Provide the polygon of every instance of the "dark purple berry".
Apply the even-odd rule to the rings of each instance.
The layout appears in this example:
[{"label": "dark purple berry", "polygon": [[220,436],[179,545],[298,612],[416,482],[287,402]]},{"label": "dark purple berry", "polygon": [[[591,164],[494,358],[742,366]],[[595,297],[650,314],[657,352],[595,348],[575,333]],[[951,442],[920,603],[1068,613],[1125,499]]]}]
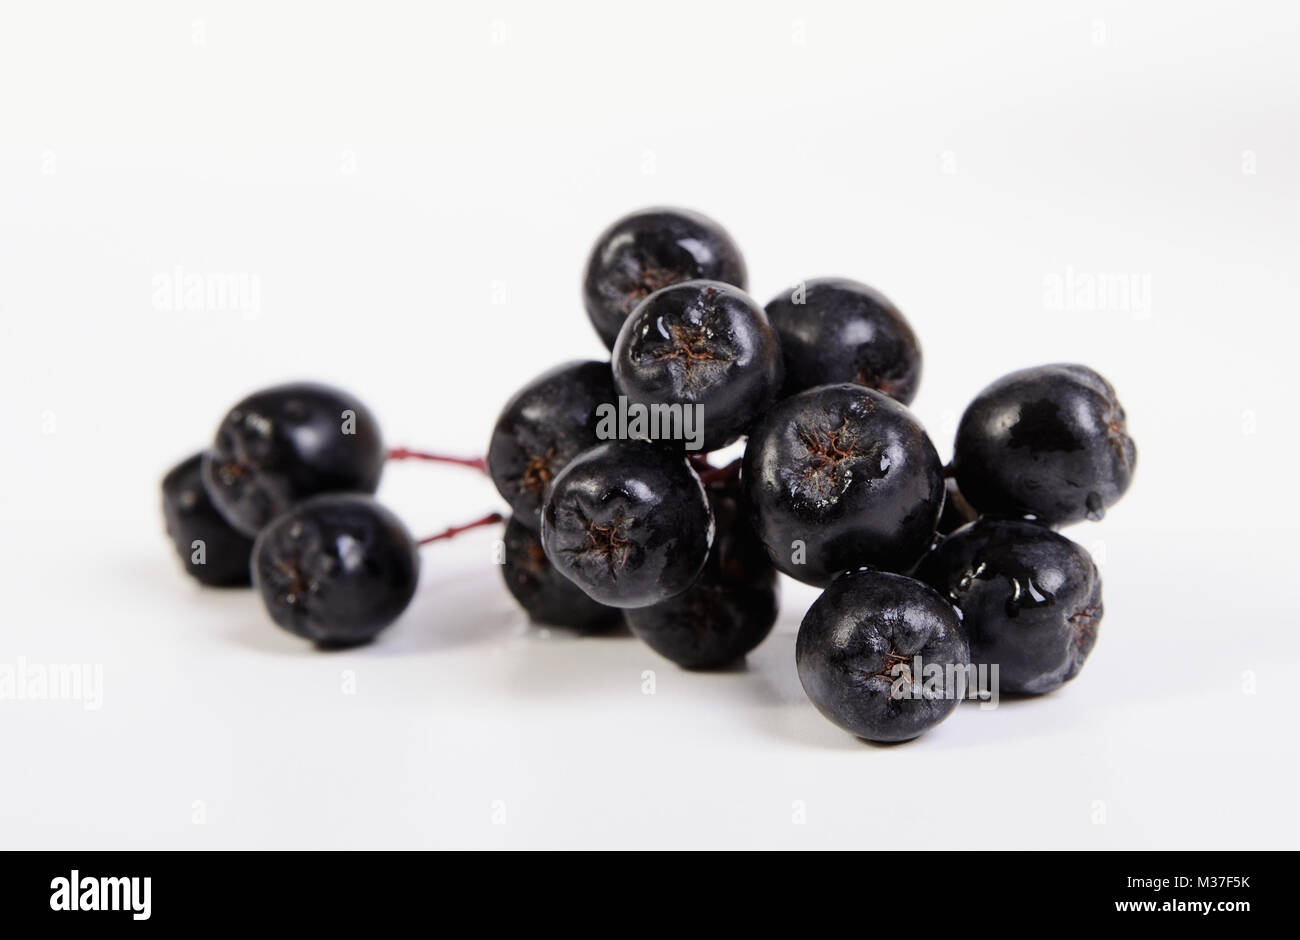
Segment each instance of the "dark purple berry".
[{"label": "dark purple berry", "polygon": [[752,430],[745,453],[742,480],[756,520],[756,529],[774,564],[789,575],[810,584],[825,585],[838,572],[868,565],[896,571],[908,570],[931,545],[942,506],[944,485],[941,461],[925,432],[907,408],[877,391],[855,384],[817,387],[779,402]]},{"label": "dark purple berry", "polygon": [[762,308],[742,290],[717,281],[699,280],[672,285],[651,295],[636,308],[624,324],[613,352],[613,373],[617,389],[630,403],[646,406],[669,405],[696,408],[702,419],[702,438],[688,443],[690,449],[716,450],[734,441],[775,401],[781,386],[783,368],[779,343]]},{"label": "dark purple berry", "polygon": [[920,380],[922,360],[918,339],[899,310],[885,296],[867,285],[845,278],[818,278],[801,283],[777,296],[765,307],[772,326],[778,333],[785,358],[787,395],[820,385],[851,382],[878,390],[907,405],[915,396]]},{"label": "dark purple berry", "polygon": [[612,348],[626,318],[641,301],[659,289],[685,280],[704,279],[717,280],[745,289],[746,267],[737,246],[719,224],[694,211],[671,208],[652,208],[630,214],[612,224],[598,238],[588,258],[582,292],[588,316],[607,347]]},{"label": "dark purple berry", "polygon": [[949,716],[968,692],[968,651],[955,610],[943,597],[925,584],[904,576],[864,569],[839,575],[811,607],[800,626],[796,644],[796,663],[802,685],[815,706],[831,721],[859,737],[878,742],[900,742],[914,738]]},{"label": "dark purple berry", "polygon": [[1126,429],[1126,416],[1110,383],[1094,371],[1082,365],[1059,364],[1026,369],[1006,375],[981,391],[962,415],[955,442],[953,468],[961,492],[981,514],[1005,516],[1032,516],[1046,525],[1061,525],[1087,519],[1096,520],[1125,493],[1131,483],[1136,461],[1136,448]]},{"label": "dark purple berry", "polygon": [[583,632],[600,632],[618,624],[621,611],[592,600],[575,584],[557,571],[546,557],[538,533],[524,524],[516,517],[511,517],[505,531],[502,573],[508,590],[533,621],[540,624],[566,627]]},{"label": "dark purple berry", "polygon": [[242,400],[227,413],[218,430],[211,450],[205,454],[202,469],[204,484],[215,506],[234,528],[254,537],[264,525],[301,501],[321,493],[336,492],[374,493],[378,485],[386,457],[377,420],[359,400],[342,390],[314,383],[293,383],[262,390]]},{"label": "dark purple berry", "polygon": [[685,591],[696,579],[706,563],[713,536],[713,519],[702,483],[681,454],[645,441],[613,441],[587,450],[575,457],[554,481],[543,508],[541,538],[547,556],[555,567],[599,603],[622,608],[648,606]]},{"label": "dark purple berry", "polygon": [[982,519],[955,532],[921,565],[920,576],[946,596],[961,610],[963,629],[969,641],[972,663],[998,668],[997,681],[1001,692],[1038,694],[1054,690],[1076,675],[1094,646],[1103,611],[1100,576],[1086,549],[1043,525],[1023,521]]},{"label": "dark purple berry", "polygon": [[778,615],[778,576],[752,530],[736,490],[710,490],[710,500],[716,524],[714,543],[704,570],[693,585],[680,594],[652,606],[625,611],[625,620],[633,633],[661,655],[688,669],[707,669],[728,666],[742,659],[769,634]]},{"label": "dark purple berry", "polygon": [[323,647],[346,647],[365,643],[400,616],[414,595],[418,579],[419,559],[416,543],[399,518],[371,497],[358,494],[327,494],[305,501],[274,520],[260,533],[253,550],[254,582],[272,619],[280,626]]},{"label": "dark purple berry", "polygon": [[542,502],[553,479],[576,454],[599,443],[597,405],[615,403],[616,395],[608,362],[589,361],[563,364],[535,378],[509,400],[494,426],[487,456],[488,469],[499,492],[507,500],[519,522],[538,531]]},{"label": "dark purple berry", "polygon": [[212,504],[201,480],[202,453],[197,453],[170,470],[162,480],[162,501],[166,530],[187,573],[203,584],[210,586],[248,586],[250,582],[250,557],[253,541],[232,528]]}]

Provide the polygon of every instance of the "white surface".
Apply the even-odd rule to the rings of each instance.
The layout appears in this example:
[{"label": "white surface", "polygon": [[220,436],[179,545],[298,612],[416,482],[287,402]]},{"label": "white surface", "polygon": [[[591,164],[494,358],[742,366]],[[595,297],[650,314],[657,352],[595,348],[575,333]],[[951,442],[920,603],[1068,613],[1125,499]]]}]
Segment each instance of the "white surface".
[{"label": "white surface", "polygon": [[[657,4],[624,10],[539,5],[139,5],[5,5],[0,25],[0,446],[3,456],[0,662],[102,664],[103,703],[0,701],[0,845],[22,847],[468,846],[1297,847],[1296,380],[1300,168],[1294,4],[986,4]],[[694,206],[720,219],[743,246],[760,301],[800,277],[842,273],[878,285],[906,310],[923,341],[927,368],[915,408],[946,458],[957,414],[981,385],[1010,369],[1062,359],[1090,363],[1114,381],[1128,409],[1141,456],[1134,489],[1103,523],[1070,529],[1101,561],[1107,611],[1098,647],[1078,680],[1054,696],[983,712],[969,705],[928,736],[901,748],[863,746],[822,720],[802,696],[792,662],[794,631],[814,592],[788,582],[781,623],[743,673],[685,675],[630,639],[579,641],[528,629],[498,581],[487,532],[426,550],[420,594],[405,618],[370,649],[324,656],[271,627],[251,594],[202,592],[182,577],[161,533],[156,482],[170,463],[206,442],[223,410],[248,390],[287,378],[314,377],[351,387],[377,410],[392,443],[480,452],[496,411],[518,384],[554,362],[602,351],[582,313],[577,282],[589,241],[618,214],[654,202]],[[393,467],[380,494],[422,532],[499,505],[490,485],[454,468]],[[261,287],[258,311],[160,309],[153,280],[179,267],[187,274],[243,274]],[[1050,284],[1069,273],[1135,276],[1151,297],[1126,309],[1052,309]]]}]

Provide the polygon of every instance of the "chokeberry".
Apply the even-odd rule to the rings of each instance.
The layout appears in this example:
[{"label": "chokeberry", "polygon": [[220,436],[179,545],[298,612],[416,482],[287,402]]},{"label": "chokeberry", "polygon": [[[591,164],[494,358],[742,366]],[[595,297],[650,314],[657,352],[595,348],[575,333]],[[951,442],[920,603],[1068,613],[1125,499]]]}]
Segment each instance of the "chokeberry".
[{"label": "chokeberry", "polygon": [[626,611],[624,617],[631,631],[659,654],[688,669],[720,668],[739,661],[769,634],[778,614],[778,576],[753,532],[737,489],[710,489],[710,502],[714,513],[716,532],[706,566],[696,582],[682,593],[654,605]]},{"label": "chokeberry", "polygon": [[747,272],[739,249],[722,227],[702,214],[685,209],[653,208],[635,212],[616,221],[598,237],[587,261],[583,286],[584,303],[590,320],[606,345],[612,349],[625,319],[642,300],[659,289],[683,281],[697,279],[717,280],[745,289]]},{"label": "chokeberry", "polygon": [[1126,416],[1109,382],[1094,371],[1082,365],[1060,364],[1026,369],[1008,374],[979,392],[959,421],[952,466],[961,492],[982,515],[1032,516],[1046,525],[1061,525],[1086,519],[1096,520],[1129,489],[1136,462],[1136,448],[1126,429]]},{"label": "chokeberry", "polygon": [[494,427],[487,456],[488,470],[498,490],[510,505],[518,522],[538,530],[543,499],[553,479],[576,454],[599,443],[597,405],[614,402],[616,395],[608,362],[588,361],[563,364],[535,378],[513,396],[501,412]]},{"label": "chokeberry", "polygon": [[272,619],[280,626],[323,647],[345,647],[365,643],[400,616],[414,595],[418,579],[419,559],[416,543],[400,519],[370,496],[342,493],[321,495],[302,502],[270,523],[259,535],[254,546],[252,564],[254,582]]},{"label": "chokeberry", "polygon": [[896,571],[907,570],[930,547],[942,507],[944,488],[942,465],[932,443],[910,412],[902,405],[878,391],[851,383],[809,389],[777,404],[752,430],[744,458],[742,478],[760,538],[773,562],[784,572],[809,584],[825,585],[837,572],[868,565]]},{"label": "chokeberry", "polygon": [[898,308],[882,294],[867,285],[845,278],[817,278],[801,283],[775,297],[765,308],[772,325],[779,335],[785,363],[787,395],[820,385],[850,382],[876,389],[907,405],[916,394],[921,374],[922,357],[918,339]]},{"label": "chokeberry", "polygon": [[201,480],[202,453],[200,451],[168,471],[162,482],[162,501],[166,530],[187,573],[203,584],[211,586],[248,586],[250,582],[250,556],[253,544],[251,539],[232,528],[212,504]]},{"label": "chokeberry", "polygon": [[1094,645],[1103,611],[1100,577],[1091,557],[1082,547],[1047,527],[1026,521],[982,519],[955,532],[928,557],[920,570],[920,576],[960,608],[973,664],[996,667],[999,690],[1012,693],[1040,694],[1056,689],[1078,673]]},{"label": "chokeberry", "polygon": [[545,553],[555,567],[597,602],[625,609],[650,605],[680,593],[693,583],[706,563],[713,536],[713,519],[704,489],[685,457],[664,447],[639,440],[605,442],[576,456],[554,480],[543,507],[541,537]]},{"label": "chokeberry", "polygon": [[783,365],[778,341],[762,308],[742,290],[718,281],[695,280],[669,286],[647,297],[625,321],[613,351],[613,373],[617,390],[632,403],[651,407],[660,405],[698,407],[702,420],[702,450],[716,450],[736,440],[774,402],[781,387]]},{"label": "chokeberry", "polygon": [[510,519],[504,534],[503,578],[509,591],[534,622],[547,625],[568,627],[583,632],[599,632],[616,625],[620,618],[620,610],[599,603],[589,597],[573,582],[558,572],[546,557],[538,533],[514,516]]},{"label": "chokeberry", "polygon": [[212,448],[205,454],[202,469],[204,484],[215,506],[233,527],[246,535],[255,536],[262,527],[300,501],[327,492],[373,493],[378,486],[385,459],[378,423],[368,408],[347,392],[321,384],[295,383],[264,389],[240,401],[227,414],[218,429]]},{"label": "chokeberry", "polygon": [[967,692],[968,649],[955,611],[945,598],[923,583],[900,575],[865,569],[840,574],[811,606],[801,624],[796,643],[796,664],[801,683],[815,706],[831,721],[859,737],[882,743],[911,740],[949,716]]}]

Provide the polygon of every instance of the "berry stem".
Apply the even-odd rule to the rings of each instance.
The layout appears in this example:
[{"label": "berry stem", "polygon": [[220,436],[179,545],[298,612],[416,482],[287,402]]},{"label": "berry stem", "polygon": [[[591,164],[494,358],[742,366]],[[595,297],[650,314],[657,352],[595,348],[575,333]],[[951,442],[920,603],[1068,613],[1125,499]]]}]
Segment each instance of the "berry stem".
[{"label": "berry stem", "polygon": [[488,472],[485,458],[479,457],[460,457],[413,450],[403,447],[399,447],[388,451],[387,459],[396,461],[405,460],[420,460],[452,464],[475,469],[485,474]]},{"label": "berry stem", "polygon": [[504,517],[501,513],[493,512],[477,520],[464,524],[450,527],[440,533],[420,539],[417,544],[421,546],[444,540],[448,540],[464,532],[504,521]]},{"label": "berry stem", "polygon": [[705,486],[715,483],[729,482],[738,478],[742,463],[741,459],[737,458],[723,467],[712,467],[699,471],[699,478]]},{"label": "berry stem", "polygon": [[953,464],[950,462],[943,467],[943,478],[948,479],[955,477],[955,470]]}]

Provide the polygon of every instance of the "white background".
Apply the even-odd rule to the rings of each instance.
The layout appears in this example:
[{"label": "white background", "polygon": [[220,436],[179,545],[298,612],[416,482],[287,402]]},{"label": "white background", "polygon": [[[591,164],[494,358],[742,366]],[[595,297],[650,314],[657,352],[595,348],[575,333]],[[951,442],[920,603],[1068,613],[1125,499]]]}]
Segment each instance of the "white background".
[{"label": "white background", "polygon": [[[613,4],[6,4],[0,18],[0,429],[4,486],[0,491],[0,662],[102,664],[103,704],[0,700],[0,845],[7,847],[1297,847],[1296,358],[1300,189],[1300,10],[1287,3],[1000,3],[971,4],[675,3]],[[743,247],[760,302],[799,278],[841,273],[884,289],[907,313],[925,345],[925,374],[915,408],[947,458],[957,415],[982,385],[1010,369],[1065,359],[1094,365],[1120,389],[1140,452],[1136,484],[1105,521],[1068,530],[1099,558],[1107,608],[1099,644],[1079,679],[1055,695],[983,712],[969,705],[920,741],[889,749],[858,743],[821,718],[802,695],[793,664],[794,632],[815,591],[787,581],[781,622],[742,672],[686,675],[632,639],[578,640],[529,628],[500,583],[487,531],[425,550],[420,592],[406,616],[369,649],[325,656],[272,626],[251,593],[204,591],[183,577],[162,532],[156,483],[169,465],[207,442],[223,411],[245,392],[280,380],[315,377],[351,388],[379,413],[389,442],[481,454],[497,410],[519,384],[557,361],[603,354],[581,308],[578,279],[591,239],[619,214],[656,202],[694,207],[720,219]],[[501,505],[489,483],[461,470],[393,466],[380,495],[423,533]],[[248,276],[262,291],[257,311],[165,309],[154,285],[176,270]],[[1149,288],[1149,304],[1054,303],[1049,286],[1069,276],[1122,277]]]}]

